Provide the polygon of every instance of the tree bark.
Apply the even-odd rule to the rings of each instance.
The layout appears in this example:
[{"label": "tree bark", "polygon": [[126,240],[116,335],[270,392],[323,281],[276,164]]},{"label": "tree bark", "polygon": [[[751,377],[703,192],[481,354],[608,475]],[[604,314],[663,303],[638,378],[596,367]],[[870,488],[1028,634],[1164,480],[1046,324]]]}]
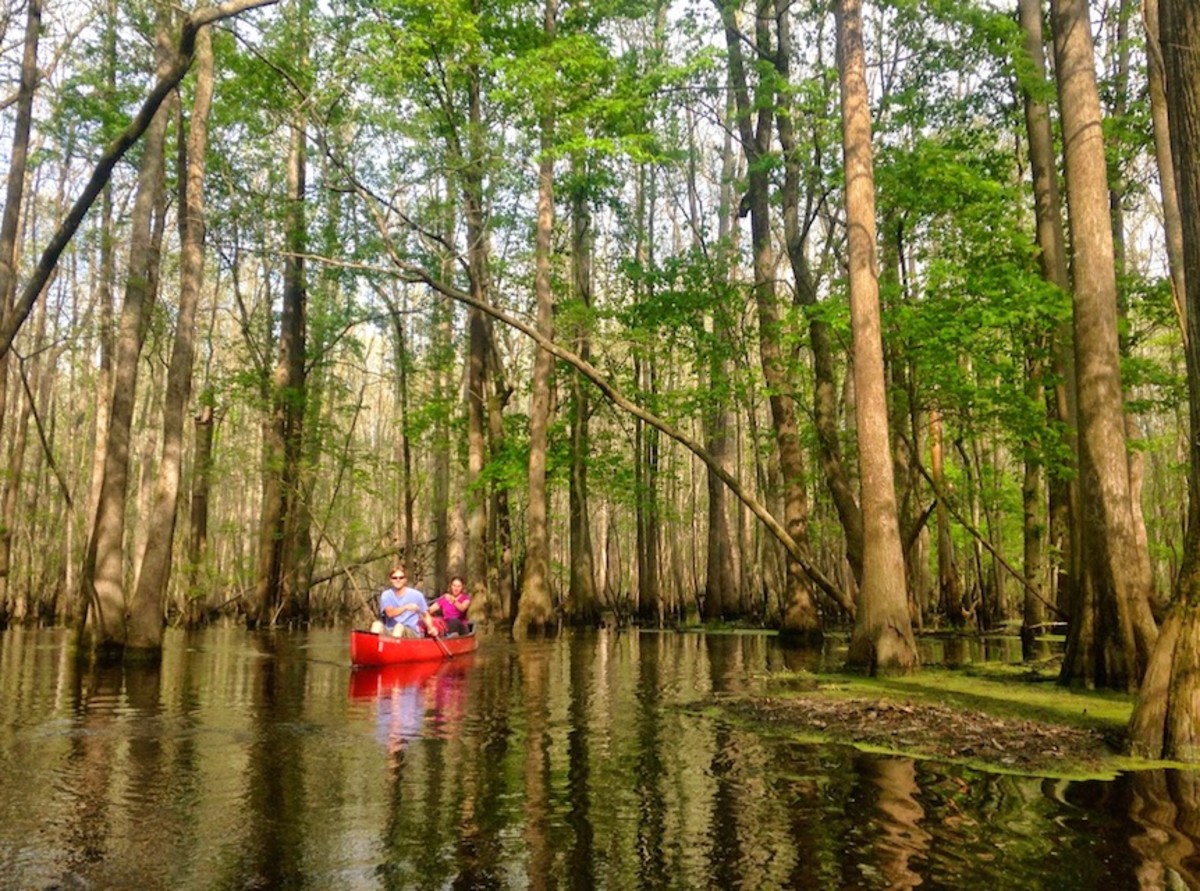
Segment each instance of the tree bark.
[{"label": "tree bark", "polygon": [[[92,571],[80,581],[90,589],[89,608],[84,618],[80,652],[100,662],[121,658],[128,637],[125,590],[125,554],[126,502],[130,456],[131,429],[141,353],[152,305],[156,296],[158,254],[153,228],[154,215],[164,193],[164,142],[170,108],[160,108],[146,131],[146,142],[139,170],[131,223],[128,273],[117,339],[112,398],[100,495],[87,559]],[[171,54],[167,39],[169,13],[161,3],[157,12],[156,39],[158,74],[161,81],[170,67]]]},{"label": "tree bark", "polygon": [[851,318],[856,406],[856,426],[860,458],[861,500],[864,528],[863,576],[858,609],[847,656],[847,666],[878,673],[910,672],[918,663],[909,614],[888,429],[876,252],[875,202],[870,119],[862,33],[861,0],[838,0],[836,11],[842,105]]},{"label": "tree bark", "polygon": [[1146,37],[1147,69],[1147,83],[1154,137],[1155,156],[1159,172],[1163,220],[1173,299],[1179,319],[1182,336],[1186,338],[1187,328],[1185,311],[1186,297],[1182,223],[1174,159],[1171,148],[1170,115],[1167,102],[1163,52],[1160,36],[1159,0],[1143,0],[1142,7]]},{"label": "tree bark", "polygon": [[[591,409],[590,392],[581,374],[574,370],[570,377],[571,395],[569,421],[571,441],[571,473],[569,487],[570,585],[566,608],[572,622],[579,625],[596,625],[600,619],[600,606],[596,583],[589,500],[588,464],[590,459],[590,442],[589,425]],[[573,159],[575,183],[572,198],[572,273],[574,293],[583,320],[575,325],[574,344],[576,352],[586,361],[590,358],[589,322],[592,309],[592,262],[593,250],[591,209],[586,186],[588,172],[585,158],[577,154]]]},{"label": "tree bark", "polygon": [[204,27],[254,8],[274,4],[279,0],[232,0],[226,3],[198,10],[185,19],[171,64],[160,71],[153,87],[132,121],[103,151],[86,185],[44,249],[37,265],[21,291],[20,297],[0,322],[0,356],[7,354],[18,331],[24,323],[55,269],[62,252],[70,242],[91,206],[104,189],[116,165],[151,126],[163,101],[172,93],[186,74],[192,62],[196,36]]},{"label": "tree bark", "polygon": [[[34,95],[38,79],[37,56],[42,10],[41,0],[28,0],[22,61],[8,171],[3,215],[0,219],[0,317],[6,316],[13,307],[20,252],[18,242],[24,198]],[[13,529],[16,521],[16,496],[19,484],[21,456],[17,453],[24,451],[24,431],[16,434],[3,496],[3,513],[0,522],[0,618],[7,614]],[[0,434],[3,430],[7,406],[9,371],[9,357],[4,355],[0,357]],[[22,424],[27,425],[28,412],[32,405],[22,409]]]},{"label": "tree bark", "polygon": [[264,428],[265,442],[264,488],[255,597],[256,611],[250,622],[252,626],[270,626],[280,620],[289,621],[305,618],[301,586],[301,559],[308,549],[300,539],[308,534],[302,523],[301,461],[306,400],[305,376],[307,289],[305,278],[306,227],[305,188],[307,173],[305,124],[298,113],[288,126],[290,135],[287,162],[285,240],[288,250],[283,262],[283,293],[277,357],[269,390],[273,410]]},{"label": "tree bark", "polygon": [[170,579],[183,459],[184,416],[191,391],[196,317],[203,280],[205,224],[204,185],[208,118],[213,96],[213,60],[210,36],[206,30],[197,37],[197,79],[185,152],[181,160],[180,232],[181,244],[179,306],[163,411],[162,454],[148,526],[148,536],[130,609],[130,623],[127,649],[144,650],[147,657],[156,660],[161,657],[167,587]]},{"label": "tree bark", "polygon": [[[1019,0],[1019,18],[1030,69],[1021,85],[1034,197],[1034,209],[1042,279],[1069,294],[1070,284],[1049,106],[1040,97],[1047,82],[1041,0]],[[1056,465],[1049,470],[1048,539],[1060,553],[1057,585],[1063,603],[1069,603],[1079,574],[1078,484],[1075,475]],[[1035,356],[1048,351],[1056,381],[1046,394],[1050,420],[1056,421],[1068,454],[1078,454],[1075,436],[1074,363],[1071,349],[1072,331],[1065,322],[1051,338],[1035,338],[1029,349]],[[1040,570],[1036,544],[1028,542],[1028,534],[1035,533],[1039,509],[1027,502],[1026,580],[1036,584],[1034,577]],[[1022,634],[1028,648],[1032,642],[1031,625],[1040,615],[1031,592],[1026,588],[1026,619]],[[1034,479],[1034,467],[1028,467],[1024,492],[1040,501],[1040,483]],[[1029,364],[1030,386],[1039,386],[1043,369],[1040,357]]]},{"label": "tree bark", "polygon": [[[539,349],[535,352],[529,414],[529,500],[526,519],[526,554],[522,584],[514,630],[520,632],[549,628],[555,620],[551,593],[549,555],[548,498],[546,479],[547,454],[554,366],[553,356],[545,350]],[[554,116],[551,96],[541,98],[548,106],[542,111],[534,260],[538,331],[551,340],[554,333],[554,304],[550,267],[554,218]],[[546,0],[543,19],[544,39],[550,45],[556,37],[557,0]]]},{"label": "tree bark", "polygon": [[774,0],[779,41],[774,63],[782,79],[776,98],[787,112],[777,115],[777,128],[784,161],[784,180],[781,198],[785,243],[795,283],[795,302],[806,310],[814,376],[813,417],[822,471],[845,537],[846,557],[856,580],[861,581],[862,557],[862,515],[841,452],[840,434],[838,428],[837,385],[830,327],[818,311],[817,282],[807,256],[806,225],[802,225],[799,214],[801,179],[799,147],[795,132],[794,113],[786,91],[790,87],[791,31],[788,23],[791,6],[784,0]]},{"label": "tree bark", "polygon": [[213,467],[214,416],[212,391],[206,389],[200,400],[200,406],[194,418],[194,450],[187,551],[188,565],[184,622],[188,628],[197,626],[202,618],[202,592],[199,584],[201,568],[207,559],[208,545],[209,500]]},{"label": "tree bark", "polygon": [[[737,3],[720,0],[719,7],[725,28],[731,84],[737,104],[737,127],[747,164],[748,184],[746,199],[750,211],[754,277],[753,291],[759,323],[759,352],[769,400],[782,478],[785,523],[791,537],[803,547],[807,545],[808,509],[805,468],[787,353],[783,346],[784,332],[775,289],[775,268],[770,215],[769,174],[765,163],[773,129],[774,93],[767,84],[759,87],[771,95],[751,99],[742,49],[742,38],[736,22]],[[822,634],[820,618],[811,586],[798,561],[788,559],[781,631],[789,635],[819,640]],[[756,47],[759,55],[772,59],[769,18],[760,13],[756,18]]]},{"label": "tree bark", "polygon": [[1157,631],[1149,607],[1150,578],[1143,576],[1149,560],[1139,550],[1132,510],[1117,332],[1117,289],[1100,106],[1094,67],[1093,50],[1087,0],[1052,0],[1051,7],[1065,157],[1067,198],[1074,264],[1074,323],[1079,423],[1079,460],[1082,513],[1082,576],[1071,611],[1071,623],[1061,678],[1066,683],[1129,690],[1138,685]]},{"label": "tree bark", "polygon": [[[735,545],[736,519],[728,489],[716,473],[706,467],[706,483],[708,501],[707,556],[702,614],[728,614],[744,599],[741,578],[741,554]],[[709,394],[704,420],[706,448],[726,474],[734,476],[737,436],[731,405],[733,399],[729,385],[731,357],[735,355],[735,317],[731,305],[714,306],[712,317],[714,343],[707,366]],[[733,200],[737,166],[732,129],[726,127],[724,139],[718,211],[718,269],[729,294],[733,294],[736,220]],[[734,121],[736,106],[731,96],[726,105],[727,120]]]},{"label": "tree bark", "polygon": [[1161,44],[1164,58],[1171,133],[1182,225],[1188,335],[1185,340],[1191,435],[1189,439],[1188,512],[1183,558],[1173,597],[1138,694],[1130,725],[1131,752],[1142,757],[1193,762],[1200,761],[1200,614],[1200,440],[1195,433],[1200,429],[1200,10],[1192,0],[1161,0]]},{"label": "tree bark", "polygon": [[[497,596],[489,596],[487,534],[488,521],[487,494],[481,481],[487,458],[486,379],[490,332],[487,318],[477,304],[468,310],[467,405],[467,439],[468,459],[467,478],[468,506],[467,583],[472,595],[471,616],[498,619],[509,614]],[[464,159],[463,198],[467,241],[469,294],[480,304],[488,302],[487,239],[484,205],[484,155],[480,71],[475,65],[470,69],[467,154]]]}]

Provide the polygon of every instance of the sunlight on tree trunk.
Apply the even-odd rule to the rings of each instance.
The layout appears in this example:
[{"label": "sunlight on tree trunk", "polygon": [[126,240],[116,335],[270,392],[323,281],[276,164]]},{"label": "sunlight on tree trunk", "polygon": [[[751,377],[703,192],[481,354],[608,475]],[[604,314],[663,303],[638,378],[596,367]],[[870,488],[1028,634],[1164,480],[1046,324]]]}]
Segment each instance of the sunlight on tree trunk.
[{"label": "sunlight on tree trunk", "polygon": [[1066,188],[1074,263],[1074,323],[1079,422],[1079,465],[1081,482],[1083,570],[1074,604],[1061,678],[1066,683],[1125,690],[1134,688],[1142,676],[1156,632],[1149,605],[1150,580],[1143,572],[1148,563],[1138,548],[1131,498],[1117,332],[1117,291],[1100,106],[1095,75],[1088,5],[1085,0],[1052,0],[1051,6],[1065,150]]},{"label": "sunlight on tree trunk", "polygon": [[858,609],[847,656],[847,666],[875,673],[907,673],[918,665],[909,614],[888,430],[875,239],[875,207],[869,100],[866,84],[860,0],[838,0],[836,8],[841,79],[848,238],[848,254],[857,432],[861,475],[861,502],[864,521],[863,577]]}]

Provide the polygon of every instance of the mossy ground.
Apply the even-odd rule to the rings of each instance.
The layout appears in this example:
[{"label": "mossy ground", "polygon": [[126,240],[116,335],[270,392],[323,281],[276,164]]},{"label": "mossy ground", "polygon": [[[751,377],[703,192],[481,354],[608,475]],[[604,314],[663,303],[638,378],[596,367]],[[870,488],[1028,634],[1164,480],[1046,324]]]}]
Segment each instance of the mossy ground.
[{"label": "mossy ground", "polygon": [[731,716],[800,740],[850,744],[862,749],[964,764],[983,770],[1053,777],[1108,777],[1125,768],[1150,765],[1124,757],[1125,734],[1133,702],[1131,695],[1069,689],[1056,683],[1057,665],[1016,665],[985,663],[962,668],[925,667],[906,677],[871,678],[848,674],[775,673],[768,677],[762,695],[721,697],[720,704]]}]

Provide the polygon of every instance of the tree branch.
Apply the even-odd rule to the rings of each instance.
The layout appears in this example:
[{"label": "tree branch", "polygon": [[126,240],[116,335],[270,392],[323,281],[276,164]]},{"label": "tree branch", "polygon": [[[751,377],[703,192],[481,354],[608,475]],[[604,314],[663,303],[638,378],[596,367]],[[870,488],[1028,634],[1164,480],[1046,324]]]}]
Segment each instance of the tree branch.
[{"label": "tree branch", "polygon": [[275,4],[279,0],[231,0],[222,4],[197,10],[185,21],[180,35],[175,62],[168,72],[158,79],[132,121],[105,149],[97,163],[88,182],[46,246],[30,279],[23,288],[19,299],[0,324],[0,358],[8,353],[17,334],[57,265],[58,260],[80,226],[86,214],[109,180],[117,163],[145,132],[162,102],[174,90],[190,68],[195,48],[196,35],[201,28],[251,9]]}]

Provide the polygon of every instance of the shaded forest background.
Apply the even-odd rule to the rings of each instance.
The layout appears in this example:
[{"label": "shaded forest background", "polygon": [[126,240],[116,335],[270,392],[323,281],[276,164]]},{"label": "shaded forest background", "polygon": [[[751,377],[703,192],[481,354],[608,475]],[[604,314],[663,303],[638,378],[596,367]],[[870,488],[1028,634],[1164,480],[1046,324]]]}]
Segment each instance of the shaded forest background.
[{"label": "shaded forest background", "polygon": [[[253,625],[359,618],[397,558],[429,593],[465,573],[481,620],[527,624],[741,620],[809,633],[852,620],[863,557],[846,184],[837,23],[827,3],[614,2],[578,4],[404,0],[227,4],[209,27],[153,2],[24,2],[0,10],[1,133],[11,172],[0,244],[7,352],[0,381],[4,477],[0,502],[0,623],[104,621],[100,642],[153,646],[155,625],[237,614]],[[873,151],[875,243],[889,439],[908,614],[915,629],[1024,627],[1026,632],[1069,619],[1073,548],[1068,489],[1075,480],[1071,284],[1046,273],[1029,108],[1046,107],[1058,180],[1064,155],[1053,59],[1036,59],[1046,38],[1011,3],[886,0],[861,9]],[[1180,570],[1187,513],[1188,413],[1180,284],[1172,282],[1171,190],[1162,188],[1165,134],[1151,122],[1163,102],[1141,3],[1100,0],[1078,5],[1091,26],[1112,240],[1129,501],[1158,616]],[[163,102],[115,160],[79,227],[15,321],[55,235],[159,84]],[[175,89],[171,64],[196,56]]]}]

